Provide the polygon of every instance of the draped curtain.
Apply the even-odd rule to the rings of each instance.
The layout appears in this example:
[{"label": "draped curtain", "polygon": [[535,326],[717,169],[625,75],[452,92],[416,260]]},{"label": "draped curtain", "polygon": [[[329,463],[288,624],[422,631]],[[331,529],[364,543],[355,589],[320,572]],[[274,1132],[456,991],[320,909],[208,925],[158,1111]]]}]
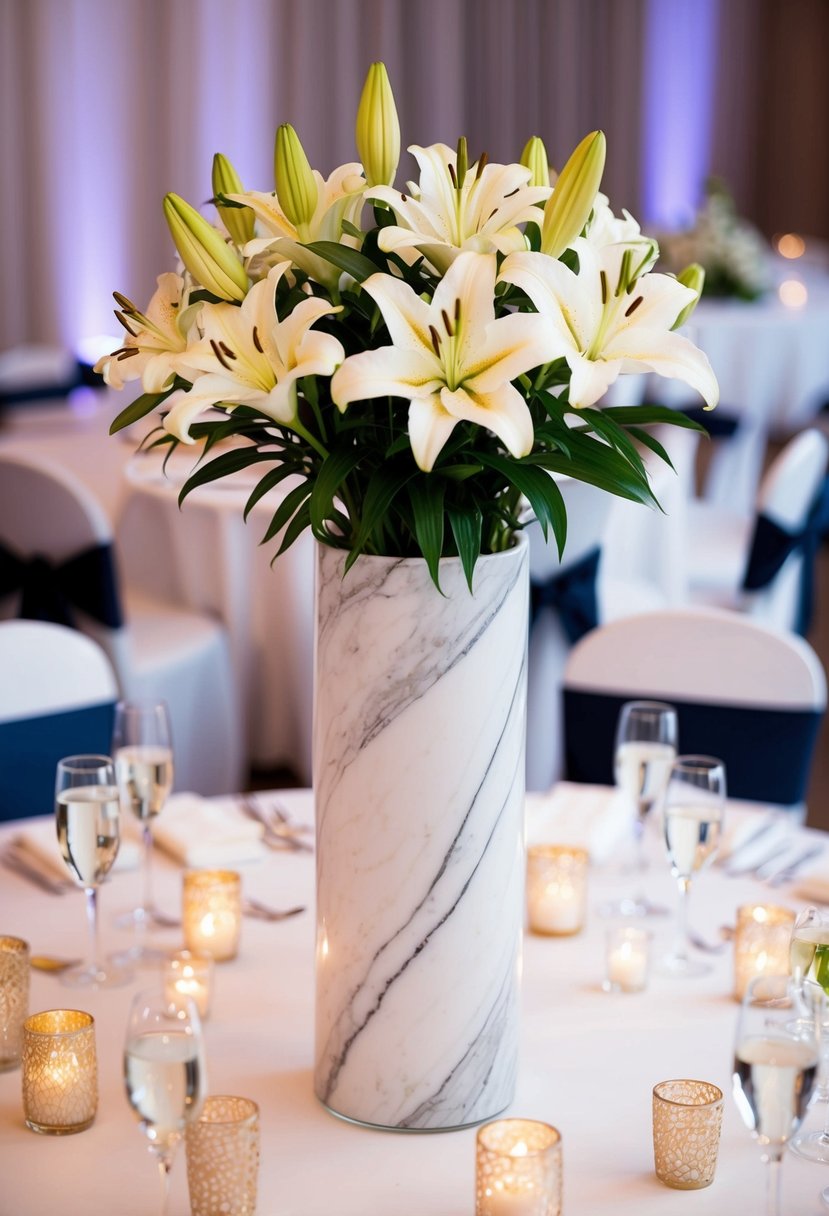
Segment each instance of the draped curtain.
[{"label": "draped curtain", "polygon": [[[605,188],[616,205],[640,214],[644,196],[646,110],[657,106],[686,47],[679,33],[673,46],[653,46],[646,33],[666,8],[687,20],[704,7],[720,38],[712,132],[704,131],[710,169],[732,179],[743,211],[765,226],[797,227],[828,236],[829,190],[825,137],[827,112],[826,35],[829,5],[821,0],[598,0],[138,0],[0,0],[0,163],[2,167],[0,349],[29,340],[75,344],[91,335],[120,332],[110,312],[113,287],[143,305],[174,256],[160,204],[169,189],[198,204],[210,197],[210,164],[215,150],[230,156],[248,188],[271,189],[274,128],[284,120],[297,126],[312,164],[325,173],[355,156],[352,124],[367,64],[382,58],[390,70],[406,143],[451,142],[466,133],[473,156],[485,149],[493,160],[516,159],[530,133],[544,137],[552,162],[559,165],[585,132],[601,125],[609,137]],[[693,93],[675,121],[687,124],[696,110]],[[808,88],[816,89],[824,110],[810,108]],[[410,158],[399,173],[398,185],[412,173]],[[682,126],[671,140],[682,148]]]}]

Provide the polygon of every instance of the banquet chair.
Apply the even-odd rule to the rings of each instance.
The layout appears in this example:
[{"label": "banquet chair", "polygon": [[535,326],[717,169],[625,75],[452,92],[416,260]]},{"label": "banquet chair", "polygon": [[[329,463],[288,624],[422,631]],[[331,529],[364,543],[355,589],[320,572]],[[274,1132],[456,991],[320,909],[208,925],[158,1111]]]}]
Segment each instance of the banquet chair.
[{"label": "banquet chair", "polygon": [[204,794],[226,793],[241,788],[244,776],[244,755],[226,634],[214,619],[120,587],[115,563],[112,529],[104,510],[82,483],[56,463],[18,448],[0,450],[0,618],[19,617],[52,621],[77,628],[97,641],[111,660],[123,698],[166,700],[171,718],[176,768],[176,787]]},{"label": "banquet chair", "polygon": [[760,484],[752,517],[708,502],[692,502],[688,516],[687,562],[689,603],[732,608],[773,626],[806,634],[810,622],[814,557],[821,533],[826,528],[826,477],[829,441],[821,431],[810,427],[791,440],[770,465]]},{"label": "banquet chair", "polygon": [[647,613],[618,620],[587,635],[571,650],[564,673],[565,776],[574,781],[612,784],[615,728],[621,705],[634,698],[666,701],[677,708],[680,752],[716,755],[725,762],[730,797],[780,805],[800,815],[805,813],[805,798],[815,741],[826,706],[826,677],[819,659],[807,642],[794,633],[781,631],[732,611],[707,607],[689,607]]},{"label": "banquet chair", "polygon": [[110,750],[115,704],[118,694],[117,680],[109,659],[97,643],[77,631],[63,626],[37,621],[0,621],[0,821],[53,813],[54,805],[55,773],[59,759],[72,754],[108,754]]}]

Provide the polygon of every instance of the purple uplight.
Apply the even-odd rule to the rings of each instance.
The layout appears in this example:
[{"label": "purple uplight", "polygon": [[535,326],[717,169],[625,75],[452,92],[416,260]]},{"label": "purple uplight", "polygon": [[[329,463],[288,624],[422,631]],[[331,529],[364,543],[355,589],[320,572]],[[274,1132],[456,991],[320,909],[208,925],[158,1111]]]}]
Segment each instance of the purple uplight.
[{"label": "purple uplight", "polygon": [[688,222],[695,211],[710,169],[719,0],[648,0],[644,54],[643,173],[644,218],[648,224],[671,228]]}]

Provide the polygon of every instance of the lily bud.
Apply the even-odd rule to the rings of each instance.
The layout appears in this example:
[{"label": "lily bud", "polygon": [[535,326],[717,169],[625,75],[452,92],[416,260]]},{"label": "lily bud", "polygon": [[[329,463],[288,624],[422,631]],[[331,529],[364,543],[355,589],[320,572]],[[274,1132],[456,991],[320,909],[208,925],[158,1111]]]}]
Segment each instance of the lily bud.
[{"label": "lily bud", "polygon": [[290,124],[281,124],[277,131],[275,145],[275,183],[279,203],[286,217],[300,232],[310,224],[317,206],[318,188],[308,160],[296,131]]},{"label": "lily bud", "polygon": [[677,277],[679,282],[698,293],[696,298],[682,310],[671,328],[676,331],[689,319],[701,297],[705,279],[705,271],[699,263],[692,263],[683,270]]},{"label": "lily bud", "polygon": [[537,136],[532,136],[527,142],[521,155],[520,164],[531,170],[530,187],[550,187],[549,165],[546,148],[542,139]]},{"label": "lily bud", "polygon": [[363,166],[368,185],[392,185],[396,173],[400,156],[400,127],[394,99],[385,65],[379,62],[371,65],[367,74],[357,113],[355,137],[359,156]]},{"label": "lily bud", "polygon": [[247,274],[238,256],[226,243],[219,232],[190,205],[173,192],[164,197],[164,213],[174,242],[184,265],[198,283],[219,298],[230,301],[242,301],[247,294],[249,283]]},{"label": "lily bud", "polygon": [[[243,245],[252,239],[254,234],[254,214],[249,207],[228,206],[217,203],[217,210],[230,236],[237,245]],[[244,193],[242,183],[232,163],[220,153],[214,155],[212,170],[212,184],[214,196]]]},{"label": "lily bud", "polygon": [[606,141],[603,132],[595,131],[585,137],[571,155],[558,177],[555,188],[545,207],[542,228],[541,251],[556,259],[579,235],[588,219],[598,191],[605,163]]}]

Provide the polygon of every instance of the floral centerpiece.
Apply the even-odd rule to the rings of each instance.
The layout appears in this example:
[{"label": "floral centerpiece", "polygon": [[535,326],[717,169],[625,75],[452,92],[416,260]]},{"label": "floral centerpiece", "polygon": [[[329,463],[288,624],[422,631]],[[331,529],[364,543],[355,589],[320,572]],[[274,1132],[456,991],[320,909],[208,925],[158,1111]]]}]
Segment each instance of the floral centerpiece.
[{"label": "floral centerpiece", "polygon": [[710,179],[706,184],[704,198],[690,228],[660,234],[660,267],[674,272],[693,260],[705,271],[704,294],[711,297],[731,297],[751,301],[763,295],[771,286],[770,261],[770,247],[760,232],[737,212],[733,198],[723,183],[717,179]]},{"label": "floral centerpiece", "polygon": [[326,179],[310,167],[294,129],[280,126],[275,146],[275,190],[244,190],[231,164],[219,154],[212,165],[216,226],[174,194],[165,197],[164,211],[181,260],[179,271],[164,273],[145,312],[116,292],[125,343],[95,366],[114,388],[140,378],[145,392],[114,421],[114,431],[158,408],[167,444],[199,444],[206,455],[219,440],[237,444],[197,467],[182,489],[182,499],[199,485],[257,463],[263,470],[248,509],[293,473],[300,478],[275,510],[267,538],[281,533],[283,550],[308,526],[318,541],[357,554],[424,555],[436,577],[439,557],[459,553],[470,579],[478,554],[501,550],[521,526],[522,495],[563,546],[566,516],[552,472],[568,474],[634,500],[653,501],[637,442],[658,447],[640,427],[651,422],[686,422],[672,410],[593,408],[619,373],[649,370],[686,380],[713,406],[717,385],[705,356],[676,331],[698,299],[701,281],[694,268],[678,278],[653,272],[659,248],[627,213],[618,219],[598,190],[605,157],[605,138],[597,131],[583,139],[553,185],[542,140],[530,139],[519,164],[500,165],[468,157],[466,143],[410,148],[420,168],[420,182],[394,188],[401,143],[395,106],[383,65],[371,68],[357,115],[357,143],[362,162],[342,165]]},{"label": "floral centerpiece", "polygon": [[641,447],[667,455],[645,427],[661,420],[691,425],[683,416],[661,408],[601,409],[596,405],[618,374],[649,369],[689,381],[712,407],[718,390],[707,359],[677,330],[698,299],[702,276],[696,266],[677,278],[653,272],[658,249],[627,213],[619,219],[599,193],[605,138],[596,131],[582,141],[553,183],[541,139],[530,139],[519,163],[503,165],[469,157],[466,144],[412,147],[420,181],[395,189],[400,140],[394,100],[382,65],[373,65],[356,119],[360,162],[341,166],[326,179],[310,167],[294,129],[280,126],[275,145],[275,191],[245,190],[227,159],[217,155],[212,169],[217,226],[173,194],[163,204],[182,266],[162,276],[146,312],[116,295],[127,339],[98,366],[112,386],[140,377],[145,392],[115,419],[115,430],[159,409],[162,429],[150,443],[199,446],[203,456],[179,494],[241,469],[262,467],[245,509],[273,507],[265,539],[280,537],[279,552],[309,528],[318,544],[313,763],[316,817],[317,975],[315,1092],[336,1113],[374,1126],[439,1130],[490,1118],[511,1101],[517,1063],[517,981],[523,911],[524,719],[529,592],[527,542],[519,535],[530,511],[563,547],[567,521],[555,474],[565,474],[635,500],[653,502]]}]

